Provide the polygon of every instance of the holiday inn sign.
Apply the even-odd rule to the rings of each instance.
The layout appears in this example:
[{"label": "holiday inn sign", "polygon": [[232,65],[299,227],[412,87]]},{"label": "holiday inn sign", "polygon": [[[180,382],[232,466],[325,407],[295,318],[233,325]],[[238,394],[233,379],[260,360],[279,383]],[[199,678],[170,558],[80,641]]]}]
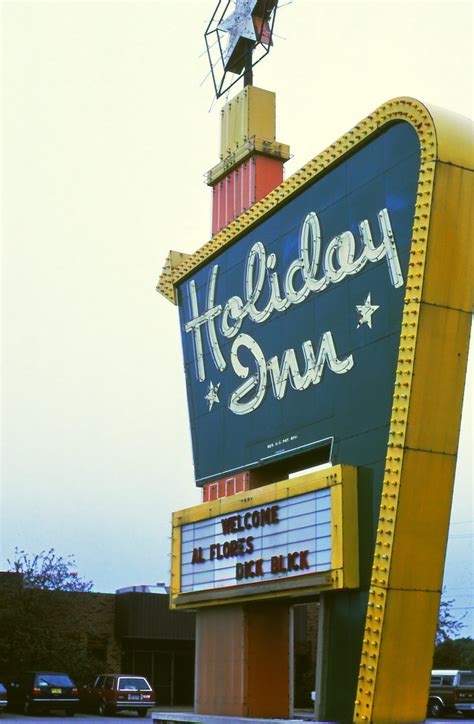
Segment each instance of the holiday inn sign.
[{"label": "holiday inn sign", "polygon": [[[326,621],[320,716],[358,721],[411,722],[424,717],[447,539],[470,330],[473,292],[472,193],[472,133],[469,121],[439,109],[429,109],[412,98],[389,100],[192,254],[170,252],[157,289],[179,308],[196,484],[202,485],[247,470],[300,471],[299,459],[309,460],[323,449],[330,468],[274,483],[173,514],[172,605],[208,610],[223,603],[321,594]],[[400,672],[397,651],[410,650],[410,663]],[[394,701],[394,673],[399,691]]]}]

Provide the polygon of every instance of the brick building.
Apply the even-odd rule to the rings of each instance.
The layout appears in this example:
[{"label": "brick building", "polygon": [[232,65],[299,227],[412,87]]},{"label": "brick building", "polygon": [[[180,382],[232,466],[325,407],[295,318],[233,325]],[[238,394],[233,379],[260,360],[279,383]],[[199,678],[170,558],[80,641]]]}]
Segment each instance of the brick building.
[{"label": "brick building", "polygon": [[168,594],[135,592],[112,594],[40,590],[23,586],[20,574],[0,573],[0,680],[8,680],[16,677],[21,671],[34,669],[61,670],[69,674],[78,685],[88,682],[98,673],[111,672],[135,673],[147,676],[153,684],[161,704],[190,704],[193,700],[194,676],[194,617],[192,613],[170,612]]}]

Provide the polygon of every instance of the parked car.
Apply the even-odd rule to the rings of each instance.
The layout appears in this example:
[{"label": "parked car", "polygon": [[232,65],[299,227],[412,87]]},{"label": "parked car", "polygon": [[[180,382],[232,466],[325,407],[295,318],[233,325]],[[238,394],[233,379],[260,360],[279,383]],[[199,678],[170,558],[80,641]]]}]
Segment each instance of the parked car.
[{"label": "parked car", "polygon": [[76,686],[67,674],[56,672],[35,671],[24,673],[10,685],[9,702],[12,709],[20,709],[25,715],[56,710],[64,710],[68,716],[73,716],[77,710],[79,702],[79,693]]},{"label": "parked car", "polygon": [[6,687],[0,682],[0,714],[6,708],[8,701],[8,696]]},{"label": "parked car", "polygon": [[123,710],[135,710],[139,717],[145,717],[149,709],[155,705],[155,693],[145,677],[134,675],[116,674],[98,675],[92,685],[83,687],[80,691],[81,707],[90,711],[96,711],[105,716]]},{"label": "parked car", "polygon": [[435,718],[443,716],[450,713],[456,713],[468,716],[474,715],[474,671],[466,670],[433,670],[431,677],[428,706],[428,715]]}]

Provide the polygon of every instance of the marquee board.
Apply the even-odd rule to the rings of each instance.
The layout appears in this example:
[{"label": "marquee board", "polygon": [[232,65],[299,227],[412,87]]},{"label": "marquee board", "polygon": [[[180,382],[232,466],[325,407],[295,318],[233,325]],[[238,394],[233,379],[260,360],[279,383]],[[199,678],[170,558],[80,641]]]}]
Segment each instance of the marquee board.
[{"label": "marquee board", "polygon": [[236,495],[174,513],[173,518],[173,533],[171,603],[173,607],[221,603],[236,599],[243,600],[287,595],[289,591],[304,592],[358,587],[358,528],[356,470],[348,466],[336,466],[331,468]]}]

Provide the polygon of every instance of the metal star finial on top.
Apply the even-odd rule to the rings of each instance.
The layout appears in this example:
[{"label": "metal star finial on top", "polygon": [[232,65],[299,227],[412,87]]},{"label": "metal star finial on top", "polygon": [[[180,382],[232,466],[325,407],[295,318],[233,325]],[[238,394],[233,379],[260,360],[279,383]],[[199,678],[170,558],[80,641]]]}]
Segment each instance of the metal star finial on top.
[{"label": "metal star finial on top", "polygon": [[235,0],[236,4],[234,12],[226,19],[222,20],[219,24],[217,29],[229,33],[227,45],[224,51],[224,69],[239,74],[245,65],[247,56],[257,42],[257,38],[252,15],[257,0]]},{"label": "metal star finial on top", "polygon": [[[278,0],[231,0],[219,0],[219,1],[204,35],[217,99],[225,93],[243,76],[245,85],[252,84],[252,68],[268,53],[272,43],[273,30]],[[239,76],[230,81],[226,80],[229,73]]]}]

